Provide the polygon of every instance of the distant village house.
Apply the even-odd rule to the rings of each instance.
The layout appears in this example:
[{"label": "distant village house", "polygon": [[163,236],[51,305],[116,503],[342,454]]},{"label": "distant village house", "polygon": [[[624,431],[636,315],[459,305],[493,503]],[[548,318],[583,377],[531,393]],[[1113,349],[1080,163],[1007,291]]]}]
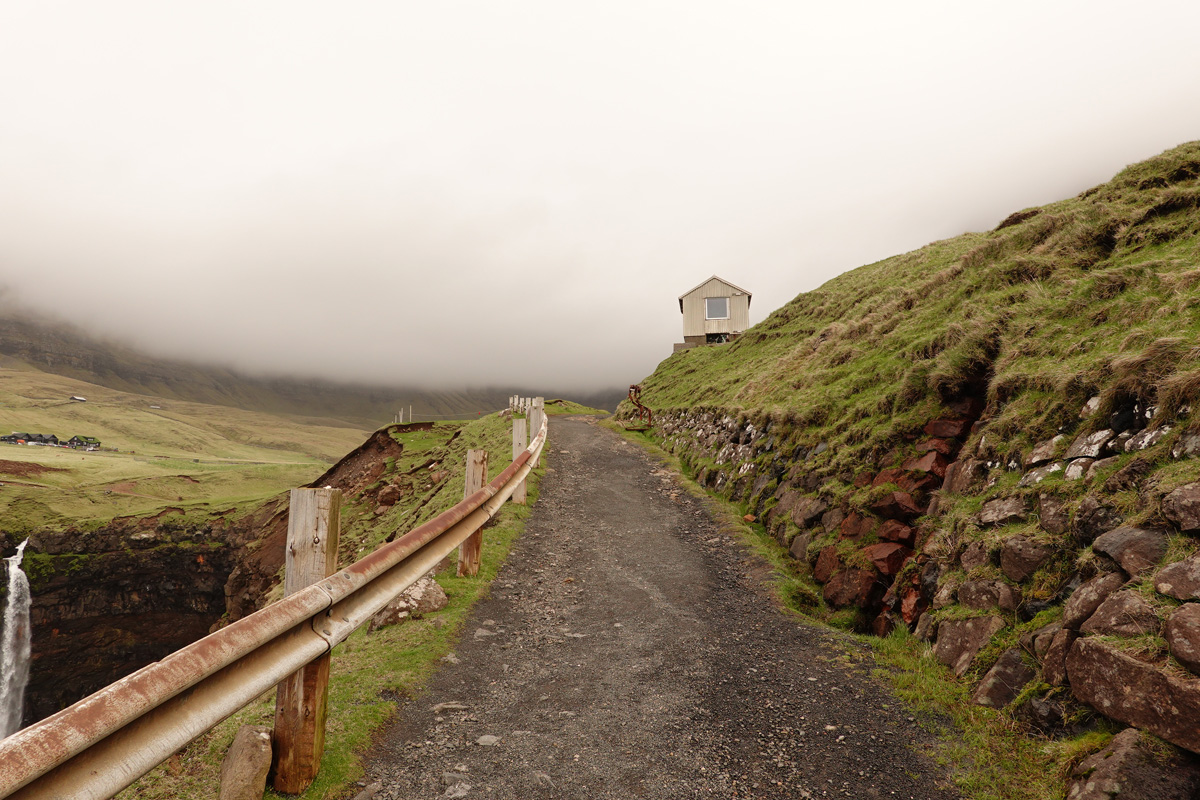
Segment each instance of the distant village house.
[{"label": "distant village house", "polygon": [[683,316],[683,342],[674,344],[675,352],[702,345],[719,344],[731,341],[742,334],[749,325],[749,309],[751,293],[715,275],[679,297],[680,310]]}]

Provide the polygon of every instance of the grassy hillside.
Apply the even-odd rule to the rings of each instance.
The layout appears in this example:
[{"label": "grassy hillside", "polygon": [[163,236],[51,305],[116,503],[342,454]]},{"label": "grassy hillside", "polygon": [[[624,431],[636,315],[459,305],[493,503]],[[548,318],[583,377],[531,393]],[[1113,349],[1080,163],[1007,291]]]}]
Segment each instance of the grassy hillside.
[{"label": "grassy hillside", "polygon": [[[1,368],[0,373],[0,430],[54,434],[64,441],[74,435],[100,438],[102,451],[86,452],[50,447],[0,445],[0,512],[5,530],[10,531],[157,513],[169,508],[184,512],[208,511],[260,500],[312,480],[365,437],[367,430],[321,424],[305,419],[125,393],[30,369]],[[70,402],[71,395],[86,397],[87,402]]]},{"label": "grassy hillside", "polygon": [[673,354],[643,384],[643,401],[657,410],[706,406],[758,412],[789,421],[794,443],[829,443],[828,471],[853,467],[878,458],[939,413],[942,403],[978,388],[986,393],[988,425],[1009,450],[1021,450],[1076,423],[1079,408],[1092,394],[1102,394],[1102,413],[1135,398],[1159,405],[1166,418],[1173,417],[1200,389],[1200,145],[1193,142],[1125,170],[1108,183],[1061,202],[1015,213],[990,232],[967,234],[851,271],[792,301],[728,346],[698,348]]}]

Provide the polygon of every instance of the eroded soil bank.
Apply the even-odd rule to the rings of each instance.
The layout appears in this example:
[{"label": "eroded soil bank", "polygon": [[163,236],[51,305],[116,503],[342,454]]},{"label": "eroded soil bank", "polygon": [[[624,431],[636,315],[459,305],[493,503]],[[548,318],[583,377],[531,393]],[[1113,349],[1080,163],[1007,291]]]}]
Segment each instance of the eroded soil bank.
[{"label": "eroded soil bank", "polygon": [[622,798],[741,797],[768,798],[850,797],[953,798],[946,776],[926,755],[932,742],[871,674],[867,654],[854,644],[777,612],[763,587],[763,567],[716,524],[703,503],[685,492],[640,450],[589,420],[553,418],[546,476],[535,512],[488,599],[479,605],[458,649],[421,696],[407,702],[368,760],[366,783],[380,782],[379,798]]}]

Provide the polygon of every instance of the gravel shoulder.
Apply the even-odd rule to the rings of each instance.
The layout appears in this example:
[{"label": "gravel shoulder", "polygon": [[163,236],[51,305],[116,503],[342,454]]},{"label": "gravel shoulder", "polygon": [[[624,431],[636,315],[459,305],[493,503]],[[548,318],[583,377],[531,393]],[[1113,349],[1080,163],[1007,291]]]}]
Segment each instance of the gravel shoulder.
[{"label": "gravel shoulder", "polygon": [[457,648],[419,697],[402,703],[395,721],[367,757],[367,783],[380,783],[376,798],[797,798],[838,797],[957,798],[943,771],[925,755],[933,743],[870,672],[860,646],[779,612],[763,585],[764,565],[714,522],[704,503],[679,487],[672,472],[653,462],[643,451],[589,419],[553,417],[540,500],[487,598],[476,607]]}]

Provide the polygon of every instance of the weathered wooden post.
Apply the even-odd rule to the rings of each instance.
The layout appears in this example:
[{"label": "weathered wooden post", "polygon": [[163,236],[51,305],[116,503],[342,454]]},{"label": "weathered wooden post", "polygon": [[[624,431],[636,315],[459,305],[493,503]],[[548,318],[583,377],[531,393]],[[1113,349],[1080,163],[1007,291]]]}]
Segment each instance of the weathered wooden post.
[{"label": "weathered wooden post", "polygon": [[[273,786],[278,791],[290,794],[299,794],[310,785],[317,774],[324,749],[326,711],[330,656],[326,653],[278,684],[274,729]],[[291,490],[285,565],[284,595],[290,595],[336,572],[341,493],[338,489],[301,489]]]},{"label": "weathered wooden post", "polygon": [[[486,450],[472,450],[467,452],[464,491],[464,499],[480,490],[487,483],[488,458]],[[457,572],[458,577],[476,576],[480,566],[482,546],[482,528],[473,533],[460,545]]]},{"label": "weathered wooden post", "polygon": [[[527,420],[514,418],[513,422],[512,443],[512,457],[514,461],[528,447]],[[511,496],[511,501],[516,504],[525,505],[527,501],[526,483],[523,479],[520,484],[515,488]]]},{"label": "weathered wooden post", "polygon": [[[544,398],[541,397],[531,398],[531,407],[529,435],[531,439],[537,435],[541,428],[545,417],[544,406]],[[534,467],[541,467],[543,462],[544,447],[539,452]]]}]

